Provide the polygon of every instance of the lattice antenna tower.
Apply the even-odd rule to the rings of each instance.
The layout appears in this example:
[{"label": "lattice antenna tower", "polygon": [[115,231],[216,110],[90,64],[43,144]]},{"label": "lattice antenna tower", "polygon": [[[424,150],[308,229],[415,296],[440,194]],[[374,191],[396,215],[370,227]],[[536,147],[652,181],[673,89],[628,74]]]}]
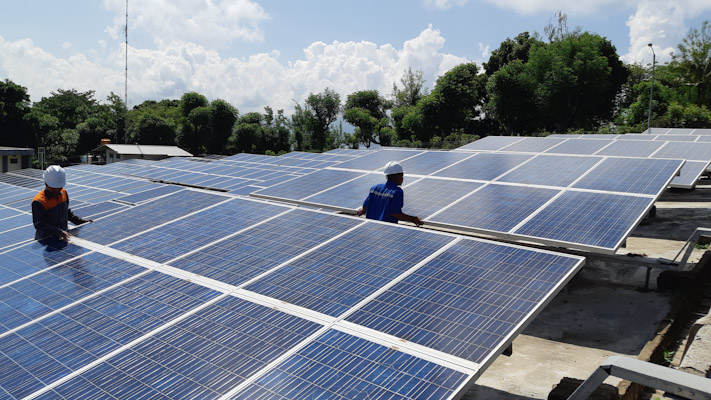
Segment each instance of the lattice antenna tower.
[{"label": "lattice antenna tower", "polygon": [[125,38],[125,82],[124,105],[126,114],[124,118],[124,143],[128,142],[127,141],[127,132],[125,126],[127,116],[128,108],[128,95],[127,97],[128,89],[128,66],[127,68],[128,60],[128,0],[126,0],[126,5],[125,24],[124,28]]}]

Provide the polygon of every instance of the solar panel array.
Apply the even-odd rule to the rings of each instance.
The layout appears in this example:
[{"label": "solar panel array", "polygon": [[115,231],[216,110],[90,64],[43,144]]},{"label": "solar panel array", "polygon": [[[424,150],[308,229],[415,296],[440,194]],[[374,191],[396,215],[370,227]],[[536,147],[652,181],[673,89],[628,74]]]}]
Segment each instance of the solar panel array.
[{"label": "solar panel array", "polygon": [[[461,397],[480,374],[583,265],[583,258],[555,253],[242,198],[230,195],[186,189],[147,200],[120,205],[123,209],[75,229],[72,243],[49,240],[23,244],[0,252],[0,397],[9,399],[112,398],[268,398],[301,399],[319,396],[348,399],[356,398],[451,399]],[[0,220],[14,217],[19,210],[0,208]]]},{"label": "solar panel array", "polygon": [[[579,139],[567,149],[577,148],[575,154],[562,155],[548,150],[567,144],[563,139],[528,138],[549,141],[549,148],[534,140],[528,142],[544,152],[534,153],[494,151],[499,148],[514,144],[523,138],[501,137],[488,137],[472,144],[488,151],[454,152],[430,151],[410,149],[381,150],[250,194],[255,197],[277,200],[353,213],[362,203],[371,186],[386,181],[381,171],[383,160],[400,161],[406,172],[404,212],[420,217],[429,225],[489,235],[503,239],[533,242],[595,252],[614,253],[678,173],[685,161],[674,159],[648,159],[576,154],[586,149],[598,152],[608,141]],[[586,209],[577,208],[565,201],[569,198],[593,197],[587,204],[596,205],[595,199],[614,199],[630,206],[609,210],[603,207]],[[595,214],[604,210],[610,214],[608,219],[594,219]],[[616,221],[616,229],[604,229],[609,220]],[[528,229],[532,224],[537,224],[538,229]],[[566,224],[563,229],[556,221]]]}]

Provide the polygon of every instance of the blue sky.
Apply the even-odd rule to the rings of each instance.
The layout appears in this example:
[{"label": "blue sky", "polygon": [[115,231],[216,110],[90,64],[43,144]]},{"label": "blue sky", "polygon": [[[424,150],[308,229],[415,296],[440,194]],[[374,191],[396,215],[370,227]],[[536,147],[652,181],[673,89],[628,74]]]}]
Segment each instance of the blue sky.
[{"label": "blue sky", "polygon": [[[129,0],[129,107],[145,100],[178,98],[187,91],[197,91],[212,100],[219,98],[229,101],[242,112],[259,111],[265,106],[292,112],[294,101],[302,102],[309,94],[330,87],[341,94],[342,99],[356,90],[377,89],[386,97],[408,67],[423,70],[428,88],[446,71],[461,62],[484,62],[503,40],[524,31],[541,33],[558,9],[567,14],[569,28],[577,27],[608,37],[626,62],[651,63],[651,52],[646,43],[653,42],[658,61],[664,62],[691,27],[700,27],[703,20],[711,20],[711,3],[707,0],[606,0],[575,2],[564,0],[418,0],[362,1],[210,0]],[[33,102],[59,89],[95,90],[96,98],[103,101],[110,92],[124,96],[124,40],[125,0],[33,0],[29,1],[5,1],[0,14],[0,79],[9,79],[28,88]]]}]

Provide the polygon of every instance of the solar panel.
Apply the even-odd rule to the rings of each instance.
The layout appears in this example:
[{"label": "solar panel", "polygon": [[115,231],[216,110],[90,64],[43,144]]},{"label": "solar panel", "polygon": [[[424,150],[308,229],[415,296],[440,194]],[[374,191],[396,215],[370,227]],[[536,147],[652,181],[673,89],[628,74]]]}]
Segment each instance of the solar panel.
[{"label": "solar panel", "polygon": [[667,142],[661,149],[652,155],[653,158],[664,158],[681,159],[697,161],[711,161],[711,143],[699,143],[677,142]]},{"label": "solar panel", "polygon": [[392,280],[448,243],[453,238],[421,230],[411,230],[391,224],[382,224],[372,223],[360,227],[317,249],[248,285],[245,289],[267,296],[332,316],[338,316]]},{"label": "solar panel", "polygon": [[454,226],[501,232],[507,232],[534,212],[560,192],[559,190],[507,185],[490,184],[485,186],[440,212],[429,217],[427,221],[442,223]]},{"label": "solar panel", "polygon": [[[643,157],[649,157],[664,144],[660,142],[636,140],[625,140],[620,139],[613,142],[608,146],[596,153],[596,155],[609,156],[620,156]],[[628,137],[623,138],[628,139]]]},{"label": "solar panel", "polygon": [[680,171],[680,175],[673,178],[670,186],[678,188],[683,188],[692,189],[701,176],[706,170],[709,164],[708,162],[701,161],[686,161]]},{"label": "solar panel", "polygon": [[4,285],[55,265],[56,264],[73,258],[86,252],[83,248],[53,238],[49,238],[40,242],[34,241],[25,245],[0,253],[0,285]]},{"label": "solar panel", "polygon": [[227,297],[161,332],[154,335],[82,373],[55,388],[52,397],[64,396],[75,397],[79,394],[84,398],[102,398],[119,395],[123,398],[216,398],[224,394],[256,371],[272,361],[320,328],[319,324],[272,309],[247,302],[234,297]]},{"label": "solar panel", "polygon": [[417,216],[423,219],[429,216],[475,190],[483,185],[482,183],[463,181],[429,178],[424,178],[404,187],[404,202],[403,211],[408,214]]},{"label": "solar panel", "polygon": [[464,150],[498,150],[518,142],[522,140],[522,137],[504,136],[488,136],[465,145],[458,148]]},{"label": "solar panel", "polygon": [[612,140],[599,140],[577,139],[569,139],[564,142],[553,147],[545,151],[545,153],[570,154],[592,155],[599,151],[612,142]]},{"label": "solar panel", "polygon": [[471,156],[469,153],[460,153],[444,151],[428,151],[408,159],[404,160],[401,164],[406,174],[425,175],[429,175],[452,164],[462,160]]},{"label": "solar panel", "polygon": [[602,160],[596,157],[568,156],[538,155],[514,170],[497,179],[496,181],[539,185],[567,187]]},{"label": "solar panel", "polygon": [[578,243],[589,246],[594,250],[601,250],[615,251],[630,232],[653,204],[654,199],[649,197],[629,196],[602,193],[567,191],[522,226],[514,231],[515,234],[548,239],[571,243]]},{"label": "solar panel", "polygon": [[1,206],[0,207],[0,220],[2,220],[20,215],[26,215],[26,214],[14,209]]},{"label": "solar panel", "polygon": [[529,137],[525,137],[514,143],[498,149],[502,151],[525,152],[530,152],[539,153],[551,148],[556,145],[561,143],[565,140],[562,138],[549,138]]},{"label": "solar panel", "polygon": [[581,266],[582,260],[556,254],[472,240],[461,240],[437,256],[346,318],[350,322],[391,335],[404,341],[412,342],[480,364],[504,349],[510,336],[523,328],[532,313],[538,310],[558,287],[572,277]]},{"label": "solar panel", "polygon": [[171,266],[236,286],[241,284],[329,240],[363,222],[350,218],[344,218],[329,214],[299,210],[293,210],[278,218],[253,227],[234,236],[227,240],[221,241],[201,250],[171,262]]},{"label": "solar panel", "polygon": [[531,155],[515,154],[505,154],[501,153],[491,154],[487,154],[481,153],[460,162],[433,174],[433,176],[478,180],[492,180],[518,166],[525,161],[531,158]]},{"label": "solar panel", "polygon": [[667,134],[665,135],[661,135],[657,136],[654,140],[658,141],[662,140],[663,141],[678,141],[691,142],[696,141],[697,137],[696,136],[692,136],[688,134],[682,135],[683,134],[678,134],[670,135],[672,134]]},{"label": "solar panel", "polygon": [[352,169],[368,171],[374,171],[383,168],[388,162],[395,161],[399,161],[401,162],[406,159],[417,155],[421,153],[421,151],[411,150],[379,150],[370,152],[363,156],[355,159],[349,160],[337,165],[335,167],[346,169]]},{"label": "solar panel", "polygon": [[684,162],[683,160],[668,160],[616,158],[608,158],[601,163],[580,179],[573,187],[577,188],[657,195],[667,187],[672,177],[676,175]]},{"label": "solar panel", "polygon": [[440,399],[450,398],[468,378],[466,374],[404,353],[396,349],[368,341],[334,329],[328,331],[230,398],[235,399],[315,399],[319,398],[342,399]]},{"label": "solar panel", "polygon": [[126,203],[132,204],[136,204],[158,197],[177,192],[178,191],[183,190],[183,188],[177,186],[167,185],[162,185],[157,187],[130,195],[126,196],[118,197],[115,200]]},{"label": "solar panel", "polygon": [[236,198],[229,201],[187,217],[112,245],[113,248],[147,259],[162,263],[225,237],[259,222],[272,217],[289,209],[283,206]]},{"label": "solar panel", "polygon": [[363,173],[350,171],[332,170],[321,170],[265,189],[259,190],[253,194],[261,197],[282,198],[286,199],[299,200],[347,181],[363,175]]},{"label": "solar panel", "polygon": [[380,173],[370,173],[349,181],[317,194],[302,199],[303,202],[346,209],[354,209],[359,207],[363,202],[367,196],[371,187],[379,183],[383,183],[387,180],[384,175]]}]

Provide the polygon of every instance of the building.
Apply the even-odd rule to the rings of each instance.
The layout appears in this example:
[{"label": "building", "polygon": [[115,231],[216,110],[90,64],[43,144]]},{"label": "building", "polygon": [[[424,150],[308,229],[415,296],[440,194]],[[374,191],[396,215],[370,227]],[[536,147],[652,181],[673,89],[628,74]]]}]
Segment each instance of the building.
[{"label": "building", "polygon": [[34,149],[28,148],[24,148],[6,147],[0,146],[0,155],[1,159],[0,168],[0,173],[9,172],[26,168],[29,168],[31,164],[31,158],[35,153]]},{"label": "building", "polygon": [[100,153],[106,164],[131,159],[141,159],[158,160],[169,157],[190,157],[193,155],[175,146],[151,145],[125,144],[103,144],[91,152]]}]

